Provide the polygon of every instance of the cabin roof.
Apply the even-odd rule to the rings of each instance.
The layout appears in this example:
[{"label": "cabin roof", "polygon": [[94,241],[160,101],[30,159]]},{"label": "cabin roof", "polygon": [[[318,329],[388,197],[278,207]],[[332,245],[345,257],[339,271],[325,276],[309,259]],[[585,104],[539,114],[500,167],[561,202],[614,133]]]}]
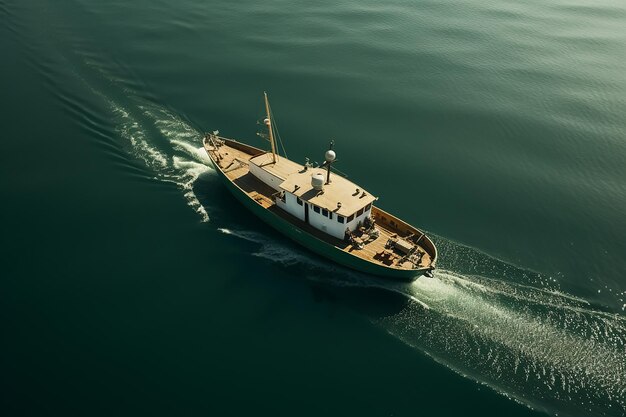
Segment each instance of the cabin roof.
[{"label": "cabin roof", "polygon": [[[322,173],[326,179],[326,170],[321,168],[310,168],[290,175],[284,182],[280,184],[280,188],[287,192],[295,195],[303,200],[325,209],[343,216],[347,217],[355,213],[362,208],[376,200],[377,198],[350,181],[336,174],[331,173],[331,180],[330,184],[324,184],[323,190],[319,191],[314,189],[311,184],[311,176],[316,173]],[[341,207],[337,204],[341,202]]]},{"label": "cabin roof", "polygon": [[[304,166],[283,157],[277,156],[277,163],[272,163],[272,154],[268,152],[250,159],[250,162],[284,181],[279,186],[285,191],[295,195],[302,200],[343,216],[347,217],[355,213],[362,208],[376,200],[374,196],[359,186],[339,175],[331,172],[331,184],[324,184],[322,191],[315,190],[311,184],[311,176],[316,173],[322,173],[326,179],[327,171],[322,168],[309,168],[305,171]],[[342,203],[340,208],[337,204]]]}]

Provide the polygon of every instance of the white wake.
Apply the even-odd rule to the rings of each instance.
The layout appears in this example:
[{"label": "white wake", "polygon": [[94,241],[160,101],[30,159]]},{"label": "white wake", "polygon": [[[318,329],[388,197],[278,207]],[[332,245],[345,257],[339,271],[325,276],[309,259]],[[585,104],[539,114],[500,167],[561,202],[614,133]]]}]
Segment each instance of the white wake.
[{"label": "white wake", "polygon": [[353,272],[316,258],[298,248],[255,232],[222,228],[220,232],[260,245],[251,255],[298,269],[297,276],[334,286],[378,288],[404,295],[409,302],[398,312],[386,317],[372,317],[372,322],[409,345],[429,355],[444,366],[486,385],[503,394],[529,406],[546,410],[560,410],[560,415],[578,415],[582,410],[587,415],[622,415],[626,410],[626,320],[621,315],[593,310],[586,301],[554,290],[538,288],[486,277],[466,275],[444,270],[436,270],[434,279],[422,277],[410,284],[395,283]]}]

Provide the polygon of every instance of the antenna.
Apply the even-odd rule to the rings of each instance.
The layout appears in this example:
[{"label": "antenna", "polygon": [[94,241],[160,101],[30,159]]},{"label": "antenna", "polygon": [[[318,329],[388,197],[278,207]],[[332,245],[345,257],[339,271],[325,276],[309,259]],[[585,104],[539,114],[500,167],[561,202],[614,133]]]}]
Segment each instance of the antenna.
[{"label": "antenna", "polygon": [[327,177],[326,184],[330,184],[330,180],[331,166],[332,162],[335,161],[336,157],[336,153],[332,150],[334,143],[332,139],[329,145],[329,149],[325,154],[325,158],[327,169]]}]

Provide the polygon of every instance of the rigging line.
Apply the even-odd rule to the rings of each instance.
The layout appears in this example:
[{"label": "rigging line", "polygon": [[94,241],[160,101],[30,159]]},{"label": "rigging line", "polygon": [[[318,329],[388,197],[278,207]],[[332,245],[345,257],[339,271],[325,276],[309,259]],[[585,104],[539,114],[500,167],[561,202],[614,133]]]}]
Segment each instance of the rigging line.
[{"label": "rigging line", "polygon": [[272,121],[272,124],[276,133],[276,137],[277,137],[279,141],[285,157],[288,158],[282,139],[278,130],[277,124],[275,121],[274,114],[270,104],[270,117]]},{"label": "rigging line", "polygon": [[348,178],[348,175],[333,166],[331,166],[331,170],[334,171],[339,174],[345,178]]},{"label": "rigging line", "polygon": [[[280,137],[279,137],[277,128],[272,108],[271,109],[271,105],[268,101],[269,117],[271,122],[269,128],[274,130],[274,140],[278,139],[280,142]],[[277,152],[279,155],[279,150],[277,146]]]},{"label": "rigging line", "polygon": [[276,130],[277,136],[282,149],[285,157],[288,158],[285,147],[284,146],[282,139],[278,130],[278,128],[274,129]]}]

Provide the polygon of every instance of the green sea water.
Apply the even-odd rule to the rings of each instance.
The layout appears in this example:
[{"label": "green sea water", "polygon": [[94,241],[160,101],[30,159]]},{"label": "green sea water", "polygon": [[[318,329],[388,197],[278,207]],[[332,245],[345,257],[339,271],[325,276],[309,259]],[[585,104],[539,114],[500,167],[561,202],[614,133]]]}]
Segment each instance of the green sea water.
[{"label": "green sea water", "polygon": [[[0,0],[0,177],[2,232],[0,275],[0,416],[182,415],[389,416],[494,415],[623,416],[626,409],[626,3],[618,0],[388,1],[177,1]],[[264,147],[256,135],[264,91],[268,91],[288,156],[295,161],[321,160],[329,140],[334,139],[340,169],[380,198],[378,205],[433,235],[441,257],[434,279],[421,278],[411,284],[393,283],[346,270],[293,245],[247,212],[226,192],[200,149],[203,132],[218,129],[222,135]]]}]

